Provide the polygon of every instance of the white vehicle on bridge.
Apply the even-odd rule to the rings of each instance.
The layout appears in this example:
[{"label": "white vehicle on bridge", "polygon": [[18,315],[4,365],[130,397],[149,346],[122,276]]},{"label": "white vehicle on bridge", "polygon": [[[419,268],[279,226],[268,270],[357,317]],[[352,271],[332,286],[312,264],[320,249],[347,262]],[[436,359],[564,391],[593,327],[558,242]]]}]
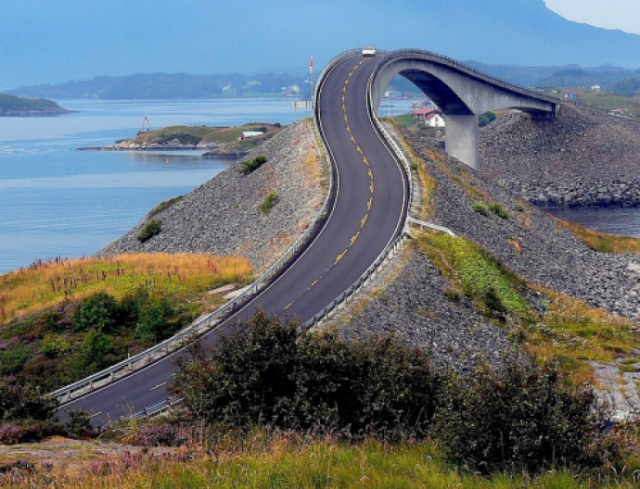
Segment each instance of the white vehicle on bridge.
[{"label": "white vehicle on bridge", "polygon": [[365,56],[370,57],[375,56],[377,51],[376,50],[374,47],[366,47],[362,49],[362,56]]}]

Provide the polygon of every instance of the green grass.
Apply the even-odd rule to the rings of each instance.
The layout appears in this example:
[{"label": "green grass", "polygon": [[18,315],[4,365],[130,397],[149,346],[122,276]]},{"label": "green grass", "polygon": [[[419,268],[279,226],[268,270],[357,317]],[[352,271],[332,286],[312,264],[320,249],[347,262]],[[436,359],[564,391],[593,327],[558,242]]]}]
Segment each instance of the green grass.
[{"label": "green grass", "polygon": [[[251,277],[251,264],[247,259],[239,257],[218,257],[206,254],[157,254],[119,255],[111,259],[92,258],[41,263],[0,276],[0,376],[15,375],[21,381],[28,380],[50,390],[82,377],[96,370],[152,345],[156,341],[169,335],[204,311],[210,311],[219,305],[223,299],[207,292],[221,285],[232,283],[242,284]],[[139,311],[137,321],[131,324],[129,313],[114,313],[108,328],[101,328],[96,321],[97,338],[93,327],[88,331],[76,329],[73,316],[81,303],[98,293],[105,293],[120,301],[121,310]],[[97,365],[91,365],[90,351],[96,352]]]},{"label": "green grass", "polygon": [[583,227],[578,224],[556,218],[552,218],[562,226],[566,228],[590,248],[596,251],[610,253],[627,253],[640,254],[640,238],[614,235],[595,231]]},{"label": "green grass", "polygon": [[267,195],[261,205],[261,212],[265,215],[269,213],[274,206],[279,202],[280,198],[279,194],[274,191],[270,191]]},{"label": "green grass", "polygon": [[435,444],[428,441],[418,443],[409,441],[398,445],[385,445],[375,441],[356,443],[338,443],[329,439],[310,439],[294,433],[286,433],[268,438],[258,434],[243,440],[242,447],[228,445],[228,440],[210,448],[208,452],[196,450],[183,457],[179,452],[163,457],[151,454],[101,455],[94,461],[88,448],[84,470],[58,466],[48,471],[36,465],[35,470],[22,480],[18,479],[12,487],[58,487],[92,489],[111,487],[126,489],[149,487],[158,488],[335,488],[357,488],[502,489],[575,489],[603,487],[619,488],[634,487],[628,474],[626,478],[602,477],[587,473],[578,475],[569,470],[549,471],[538,476],[524,476],[520,474],[498,473],[486,477],[466,472],[460,468],[446,463]]},{"label": "green grass", "polygon": [[482,311],[489,317],[502,317],[509,315],[521,319],[528,319],[531,315],[531,309],[525,298],[520,294],[519,290],[526,287],[525,283],[502,265],[499,261],[476,244],[463,238],[455,238],[443,233],[426,233],[418,239],[418,246],[440,269],[447,278],[466,295],[476,302]]},{"label": "green grass", "polygon": [[[281,130],[281,126],[277,124],[255,122],[233,127],[188,126],[169,126],[164,128],[143,133],[130,140],[136,143],[161,143],[169,141],[173,139],[177,139],[187,144],[197,144],[198,142],[209,143],[223,144],[227,145],[231,144],[242,147],[245,146],[252,146],[256,143],[262,141],[271,137]],[[240,141],[243,131],[259,131],[264,134]]]}]

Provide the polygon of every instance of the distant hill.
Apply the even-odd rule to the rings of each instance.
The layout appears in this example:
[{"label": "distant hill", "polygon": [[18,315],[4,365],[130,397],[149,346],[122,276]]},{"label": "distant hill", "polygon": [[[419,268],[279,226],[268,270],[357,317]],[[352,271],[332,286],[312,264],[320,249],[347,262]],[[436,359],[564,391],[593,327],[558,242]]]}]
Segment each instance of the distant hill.
[{"label": "distant hill", "polygon": [[309,85],[305,83],[305,78],[284,73],[278,74],[241,75],[237,74],[213,75],[198,75],[155,73],[114,77],[110,76],[99,76],[85,81],[70,81],[65,83],[28,86],[10,90],[10,94],[22,96],[36,96],[57,99],[78,99],[85,98],[109,100],[191,99],[203,99],[227,96],[279,96],[283,94],[293,96],[309,96]]},{"label": "distant hill", "polygon": [[41,98],[33,99],[28,99],[6,94],[0,94],[0,116],[45,116],[65,114],[71,112],[63,108],[53,101]]}]

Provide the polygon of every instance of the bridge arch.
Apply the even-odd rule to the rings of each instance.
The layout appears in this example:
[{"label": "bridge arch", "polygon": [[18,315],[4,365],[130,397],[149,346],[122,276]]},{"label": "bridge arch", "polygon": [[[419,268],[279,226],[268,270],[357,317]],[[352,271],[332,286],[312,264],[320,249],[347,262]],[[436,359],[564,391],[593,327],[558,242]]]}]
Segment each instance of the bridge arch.
[{"label": "bridge arch", "polygon": [[392,78],[397,75],[403,76],[412,82],[442,110],[446,119],[446,151],[469,166],[477,169],[479,164],[478,147],[479,136],[478,116],[486,112],[499,109],[512,108],[530,113],[535,118],[553,118],[559,109],[560,101],[483,74],[452,59],[422,50],[401,50],[376,54],[380,58],[370,80],[369,93],[373,109],[378,109],[385,91]]}]

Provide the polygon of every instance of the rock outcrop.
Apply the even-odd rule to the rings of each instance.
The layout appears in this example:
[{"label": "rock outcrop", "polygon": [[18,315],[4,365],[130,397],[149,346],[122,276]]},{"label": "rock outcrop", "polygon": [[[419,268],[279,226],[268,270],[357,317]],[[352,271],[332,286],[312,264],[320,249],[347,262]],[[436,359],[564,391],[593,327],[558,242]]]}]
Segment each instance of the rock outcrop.
[{"label": "rock outcrop", "polygon": [[500,118],[481,130],[480,152],[481,156],[480,172],[507,187],[528,201],[540,205],[640,205],[640,120],[615,116],[601,111],[565,104],[561,108],[556,119],[552,121],[533,120],[524,113],[514,112]]}]

